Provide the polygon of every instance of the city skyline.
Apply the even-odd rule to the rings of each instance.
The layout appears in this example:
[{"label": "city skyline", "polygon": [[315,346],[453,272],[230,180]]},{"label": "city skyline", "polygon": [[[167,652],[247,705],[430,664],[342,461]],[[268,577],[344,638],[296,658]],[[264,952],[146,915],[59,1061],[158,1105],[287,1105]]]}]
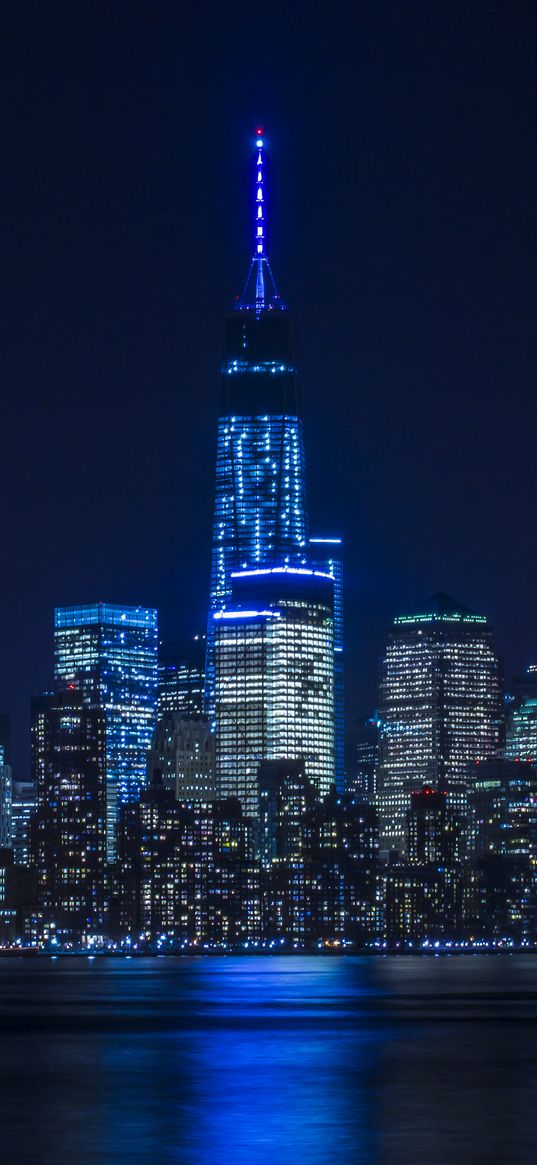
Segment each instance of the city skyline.
[{"label": "city skyline", "polygon": [[263,6],[181,0],[8,0],[2,13],[3,156],[0,345],[3,426],[0,447],[2,599],[0,606],[0,1067],[4,1157],[11,1165],[271,1164],[415,1165],[530,1165],[536,1158],[537,1055],[524,1035],[537,1017],[537,635],[535,510],[537,207],[537,8],[527,0],[487,5],[296,0]]},{"label": "city skyline", "polygon": [[[532,518],[533,335],[530,306],[534,268],[528,218],[535,176],[530,151],[530,38],[491,15],[488,46],[479,57],[479,36],[469,17],[462,46],[449,13],[416,26],[366,15],[361,53],[375,45],[376,65],[362,60],[363,93],[346,70],[330,66],[306,99],[285,57],[278,98],[250,73],[250,87],[225,89],[214,27],[201,37],[212,62],[205,104],[185,121],[179,99],[169,101],[178,78],[165,44],[166,20],[152,24],[148,45],[162,67],[162,90],[153,87],[149,109],[137,83],[141,56],[124,62],[122,97],[109,84],[103,109],[86,105],[100,69],[107,78],[125,27],[120,13],[107,19],[107,42],[99,41],[99,16],[75,14],[49,28],[49,54],[32,58],[33,46],[13,13],[7,82],[21,120],[8,121],[8,181],[4,196],[8,239],[5,270],[9,326],[6,342],[9,434],[1,465],[11,505],[5,516],[5,595],[0,706],[14,714],[15,776],[28,777],[29,697],[50,685],[51,610],[57,605],[101,599],[159,607],[163,638],[180,639],[204,628],[213,463],[210,446],[216,417],[221,312],[241,282],[248,245],[246,175],[250,162],[250,127],[265,121],[274,201],[272,230],[278,283],[299,320],[310,504],[319,535],[332,532],[335,514],[347,548],[347,723],[370,712],[384,636],[394,616],[442,589],[489,618],[508,677],[533,662],[537,630],[531,587],[534,547],[527,534]],[[20,88],[22,44],[35,65],[28,94]],[[93,33],[95,52],[72,74],[63,61],[82,61],[83,37]],[[402,36],[418,90],[410,89],[400,50]],[[52,63],[62,85],[55,100],[46,87]],[[246,61],[247,21],[234,51]],[[309,76],[324,42],[316,29]],[[514,84],[508,62],[516,52],[517,78]],[[138,34],[146,22],[139,12],[132,18]],[[23,235],[18,225],[21,201],[26,208]],[[299,37],[299,24],[292,24],[290,45]],[[517,128],[499,137],[498,124]]]}]

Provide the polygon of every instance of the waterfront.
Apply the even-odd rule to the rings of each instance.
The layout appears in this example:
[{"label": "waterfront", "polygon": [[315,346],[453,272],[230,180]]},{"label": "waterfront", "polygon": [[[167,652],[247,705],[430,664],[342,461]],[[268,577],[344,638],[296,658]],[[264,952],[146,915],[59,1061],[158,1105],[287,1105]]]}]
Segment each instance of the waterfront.
[{"label": "waterfront", "polygon": [[158,1161],[166,1165],[295,1165],[322,1165],[332,1159],[340,1165],[491,1162],[527,1165],[537,1157],[537,1049],[537,962],[530,956],[469,956],[456,957],[326,958],[307,957],[149,958],[78,958],[0,959],[1,1073],[0,1105],[4,1161],[93,1165]]}]

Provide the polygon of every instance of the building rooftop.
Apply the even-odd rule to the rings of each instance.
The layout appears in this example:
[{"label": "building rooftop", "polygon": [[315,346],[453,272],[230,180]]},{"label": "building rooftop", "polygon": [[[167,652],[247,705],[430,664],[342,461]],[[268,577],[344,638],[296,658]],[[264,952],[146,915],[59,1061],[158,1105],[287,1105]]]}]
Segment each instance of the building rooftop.
[{"label": "building rooftop", "polygon": [[420,604],[416,610],[396,617],[394,621],[395,625],[408,624],[420,622],[455,622],[486,623],[486,617],[477,614],[456,600],[443,593],[439,592],[431,596]]}]

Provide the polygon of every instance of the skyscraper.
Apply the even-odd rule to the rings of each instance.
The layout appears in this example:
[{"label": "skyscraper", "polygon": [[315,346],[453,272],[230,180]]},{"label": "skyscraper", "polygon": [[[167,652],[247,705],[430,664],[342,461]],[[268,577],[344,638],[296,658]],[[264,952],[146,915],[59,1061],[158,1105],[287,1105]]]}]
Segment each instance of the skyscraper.
[{"label": "skyscraper", "polygon": [[505,754],[508,759],[529,762],[537,765],[537,665],[530,665],[524,674],[516,677],[513,686],[512,704],[508,712],[505,750]]},{"label": "skyscraper", "polygon": [[344,711],[344,627],[342,539],[338,537],[311,537],[309,541],[310,564],[316,569],[329,573],[334,578],[334,706],[335,728],[335,773],[336,785],[339,792],[343,791],[345,779],[345,734]]},{"label": "skyscraper", "polygon": [[301,565],[307,557],[307,523],[303,432],[291,313],[277,292],[267,254],[266,192],[263,130],[256,131],[252,261],[244,289],[225,319],[219,419],[218,424],[215,504],[212,550],[210,610],[207,644],[206,698],[209,711],[214,711],[214,612],[223,609],[231,597],[231,572],[271,565]]},{"label": "skyscraper", "polygon": [[465,782],[472,762],[494,756],[498,746],[500,711],[500,681],[498,661],[494,651],[492,632],[484,616],[477,615],[445,595],[436,594],[414,613],[397,617],[390,635],[382,669],[379,707],[380,733],[376,796],[383,848],[405,850],[405,815],[410,806],[410,794],[424,784],[439,789],[447,782]]},{"label": "skyscraper", "polygon": [[146,758],[155,725],[157,694],[157,612],[153,609],[96,603],[91,605],[59,608],[55,610],[55,679],[60,690],[79,689],[88,707],[103,709],[106,721],[106,811],[107,857],[110,862],[115,858],[115,831],[119,804],[137,799],[146,779]]},{"label": "skyscraper", "polygon": [[13,787],[11,766],[7,762],[5,758],[4,746],[0,743],[0,848],[10,848],[12,845],[12,805]]},{"label": "skyscraper", "polygon": [[106,772],[106,713],[102,708],[88,706],[80,691],[69,688],[52,699],[48,709],[43,710],[43,771],[38,793],[37,863],[40,901],[45,924],[53,924],[59,936],[76,943],[85,942],[89,935],[104,935],[105,915],[105,830]]},{"label": "skyscraper", "polygon": [[28,866],[30,857],[30,836],[37,808],[37,794],[36,787],[33,782],[25,781],[14,781],[13,786],[12,819],[12,838],[14,858],[14,864]]},{"label": "skyscraper", "polygon": [[261,760],[303,760],[305,773],[320,796],[327,794],[335,779],[334,723],[333,577],[304,567],[281,566],[233,573],[232,606],[215,613],[216,713],[216,759],[219,796],[238,796],[248,817],[258,815],[258,771]]},{"label": "skyscraper", "polygon": [[159,719],[169,713],[178,713],[190,716],[201,716],[203,712],[206,643],[205,636],[197,635],[191,639],[179,641],[160,641],[158,653],[158,698],[157,713]]}]

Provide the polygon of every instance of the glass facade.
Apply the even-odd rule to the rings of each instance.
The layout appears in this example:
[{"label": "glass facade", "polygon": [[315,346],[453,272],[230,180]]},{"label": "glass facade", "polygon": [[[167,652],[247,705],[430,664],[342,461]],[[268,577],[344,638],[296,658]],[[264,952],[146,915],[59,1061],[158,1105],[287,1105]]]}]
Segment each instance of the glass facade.
[{"label": "glass facade", "polygon": [[524,700],[510,715],[507,729],[505,755],[509,759],[529,762],[537,765],[537,698],[533,697]]},{"label": "glass facade", "polygon": [[263,140],[256,142],[254,229],[254,252],[244,291],[225,320],[217,446],[214,520],[212,547],[210,609],[207,638],[206,695],[207,711],[214,714],[214,614],[230,601],[232,571],[276,564],[302,564],[306,561],[308,540],[305,486],[304,443],[291,314],[277,292],[266,253],[265,190]]},{"label": "glass facade", "polygon": [[335,726],[335,778],[338,791],[342,793],[345,782],[345,726],[344,703],[344,623],[342,538],[328,538],[312,537],[309,542],[310,550],[310,563],[314,569],[325,571],[331,575],[334,580],[334,704]]},{"label": "glass facade", "polygon": [[[292,361],[290,321],[287,311],[272,312],[268,309],[259,315],[238,312],[226,320],[226,351],[222,374],[221,413],[218,425],[215,506],[212,550],[210,614],[229,603],[232,571],[274,564],[301,564],[307,558],[307,530],[303,431],[299,408],[297,375]],[[208,705],[213,707],[214,675],[214,625],[210,617],[208,632],[207,670]]]},{"label": "glass facade", "polygon": [[92,605],[58,608],[55,612],[55,680],[61,691],[73,687],[80,690],[86,705],[104,710],[106,720],[106,802],[107,859],[113,862],[115,855],[115,832],[119,804],[137,799],[146,779],[146,758],[155,725],[157,697],[157,611],[153,609],[97,603]]},{"label": "glass facade", "polygon": [[383,662],[379,705],[380,731],[376,794],[383,848],[405,851],[405,818],[411,792],[426,784],[438,789],[447,782],[466,781],[471,763],[494,756],[498,748],[500,717],[500,674],[491,631],[485,619],[442,595],[432,598],[418,614],[396,617]]},{"label": "glass facade", "polygon": [[334,781],[335,761],[334,724],[333,578],[305,568],[280,568],[240,572],[233,576],[233,608],[215,613],[216,711],[217,742],[216,765],[219,796],[238,796],[248,817],[258,816],[258,771],[261,760],[304,760],[305,774],[320,795],[326,795]]},{"label": "glass facade", "polygon": [[196,636],[192,639],[180,641],[163,641],[159,642],[158,663],[158,719],[167,714],[177,713],[190,716],[201,716],[203,712],[205,673],[205,636]]},{"label": "glass facade", "polygon": [[12,840],[15,865],[28,865],[30,858],[30,836],[32,821],[37,809],[37,797],[36,788],[32,782],[21,782],[15,781],[13,785],[12,824]]}]

